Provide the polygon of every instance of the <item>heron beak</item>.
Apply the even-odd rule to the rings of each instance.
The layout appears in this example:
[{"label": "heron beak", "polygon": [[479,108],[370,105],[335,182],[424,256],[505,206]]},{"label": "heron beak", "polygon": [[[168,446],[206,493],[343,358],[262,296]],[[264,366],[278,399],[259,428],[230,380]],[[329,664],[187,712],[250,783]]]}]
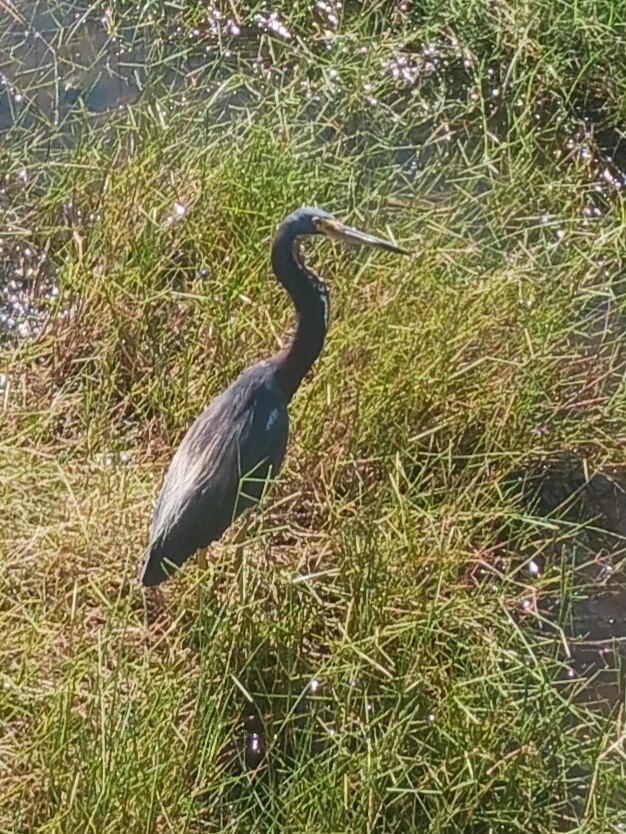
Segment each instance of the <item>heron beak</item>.
[{"label": "heron beak", "polygon": [[339,221],[326,219],[325,218],[318,221],[318,227],[320,232],[333,239],[341,241],[345,243],[368,246],[380,249],[397,254],[406,255],[411,255],[409,251],[383,239],[378,238],[369,234],[348,226]]}]

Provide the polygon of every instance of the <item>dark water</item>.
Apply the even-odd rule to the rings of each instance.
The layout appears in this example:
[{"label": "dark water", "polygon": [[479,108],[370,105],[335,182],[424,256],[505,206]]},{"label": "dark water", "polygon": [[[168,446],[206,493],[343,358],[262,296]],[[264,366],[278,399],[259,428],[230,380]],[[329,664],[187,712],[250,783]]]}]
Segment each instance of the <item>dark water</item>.
[{"label": "dark water", "polygon": [[64,122],[73,109],[84,107],[88,115],[110,111],[137,100],[142,83],[145,79],[146,48],[144,38],[138,36],[138,31],[125,27],[115,31],[111,12],[104,7],[100,13],[82,8],[80,3],[55,3],[31,2],[15,5],[10,25],[4,25],[0,31],[1,79],[4,91],[0,104],[0,129],[6,130],[16,126],[47,130],[50,134]]},{"label": "dark water", "polygon": [[526,558],[529,587],[549,575],[556,581],[565,574],[570,578],[569,588],[553,584],[554,590],[540,593],[535,604],[531,593],[525,601],[529,611],[536,608],[542,619],[538,626],[544,637],[560,630],[554,642],[565,665],[565,675],[572,681],[587,683],[581,690],[581,698],[609,709],[624,698],[626,639],[626,468],[610,468],[591,472],[585,462],[568,453],[540,461],[530,462],[524,470],[513,474],[511,482],[518,482],[522,505],[529,516],[550,522],[549,527],[539,525],[529,534],[527,523],[507,532],[507,549]]}]

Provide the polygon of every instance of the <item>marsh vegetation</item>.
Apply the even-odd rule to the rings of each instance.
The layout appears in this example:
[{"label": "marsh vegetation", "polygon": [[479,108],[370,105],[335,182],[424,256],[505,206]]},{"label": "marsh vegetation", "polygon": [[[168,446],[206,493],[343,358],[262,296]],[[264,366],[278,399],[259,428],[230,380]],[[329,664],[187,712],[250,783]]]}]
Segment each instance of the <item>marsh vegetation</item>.
[{"label": "marsh vegetation", "polygon": [[[0,443],[0,829],[15,834],[260,832],[609,833],[626,827],[623,703],[620,651],[626,631],[623,582],[626,403],[624,396],[624,156],[626,6],[621,2],[308,2],[15,2],[0,0],[0,400],[3,404]],[[293,313],[269,271],[269,239],[282,217],[301,204],[316,204],[373,233],[387,234],[416,253],[408,261],[314,244],[308,256],[331,286],[332,323],[324,354],[293,403],[291,441],[283,473],[248,536],[244,569],[235,576],[232,544],[221,542],[204,577],[192,564],[160,593],[145,592],[135,580],[163,470],[195,414],[247,365],[285,343]]]}]

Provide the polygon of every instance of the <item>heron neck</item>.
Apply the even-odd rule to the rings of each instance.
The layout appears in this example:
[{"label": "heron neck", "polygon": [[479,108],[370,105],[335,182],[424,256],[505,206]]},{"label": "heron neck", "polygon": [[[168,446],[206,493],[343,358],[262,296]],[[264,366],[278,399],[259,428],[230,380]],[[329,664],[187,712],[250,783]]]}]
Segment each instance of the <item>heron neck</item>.
[{"label": "heron neck", "polygon": [[290,400],[311,367],[322,351],[327,330],[328,293],[326,285],[312,271],[307,269],[299,258],[297,243],[294,237],[279,230],[275,240],[272,252],[272,266],[277,279],[289,294],[294,304],[298,319],[295,336],[290,346],[279,353],[277,359],[279,382]]}]

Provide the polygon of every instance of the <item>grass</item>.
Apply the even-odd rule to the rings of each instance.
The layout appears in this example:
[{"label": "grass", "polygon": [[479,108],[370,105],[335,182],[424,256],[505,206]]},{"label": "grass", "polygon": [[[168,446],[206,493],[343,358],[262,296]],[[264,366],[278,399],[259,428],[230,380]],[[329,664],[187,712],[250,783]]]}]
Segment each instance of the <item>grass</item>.
[{"label": "grass", "polygon": [[[622,199],[608,137],[617,141],[626,85],[621,64],[625,7],[618,3],[455,3],[384,4],[338,9],[339,25],[304,3],[276,5],[291,39],[269,36],[266,8],[233,2],[218,20],[208,7],[164,3],[58,6],[43,34],[52,69],[33,72],[23,20],[0,33],[10,126],[2,146],[3,268],[6,280],[32,262],[37,285],[57,284],[59,294],[37,298],[39,330],[29,339],[6,338],[2,357],[0,644],[0,830],[12,834],[86,832],[444,832],[612,832],[625,826],[623,697],[618,678],[578,663],[576,604],[621,574],[621,538],[602,551],[582,519],[559,509],[545,517],[507,486],[511,473],[566,454],[583,461],[587,478],[603,467],[624,465]],[[407,260],[313,244],[308,258],[332,287],[332,323],[324,353],[292,404],[292,435],[283,471],[248,536],[242,573],[234,574],[234,547],[228,537],[215,547],[206,577],[192,564],[161,591],[145,592],[135,580],[158,487],[173,449],[204,405],[245,367],[285,342],[294,318],[289,303],[270,276],[268,240],[285,213],[313,202],[375,233],[389,234],[416,253]],[[90,66],[111,63],[113,111],[95,112],[110,79]],[[618,680],[605,704],[597,684]],[[131,82],[141,93],[117,110]],[[225,18],[244,30],[228,39]],[[579,116],[583,105],[594,111],[594,125]]]}]

